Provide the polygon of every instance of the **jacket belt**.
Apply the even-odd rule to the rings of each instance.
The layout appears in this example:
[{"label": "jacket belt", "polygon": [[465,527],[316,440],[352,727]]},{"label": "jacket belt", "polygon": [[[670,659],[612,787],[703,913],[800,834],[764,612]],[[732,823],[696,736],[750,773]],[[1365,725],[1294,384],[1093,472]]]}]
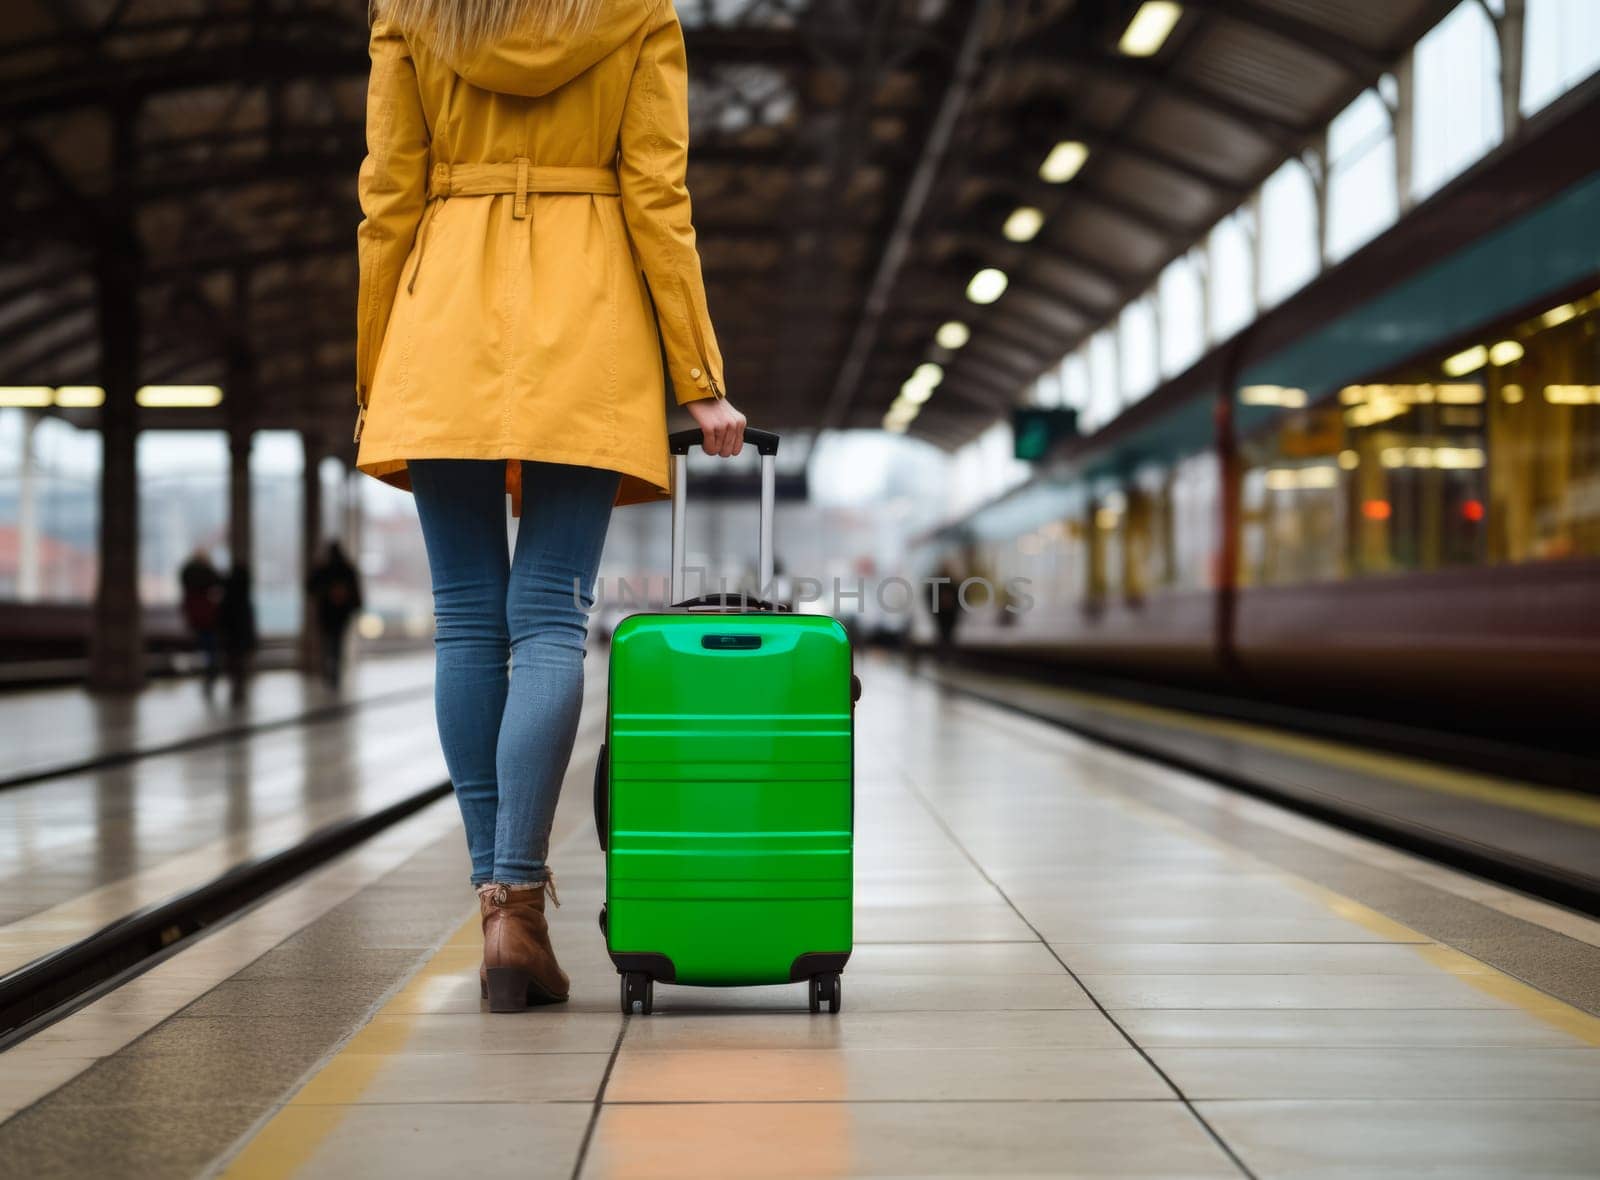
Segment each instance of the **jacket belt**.
[{"label": "jacket belt", "polygon": [[[525,157],[503,163],[450,163],[436,160],[429,171],[427,201],[440,201],[457,196],[514,195],[512,217],[525,220],[528,213],[528,194],[533,193],[590,194],[620,196],[619,180],[615,168],[600,166],[535,166]],[[408,293],[414,293],[421,267],[430,224],[435,210],[430,210],[420,228],[416,261],[407,288]]]},{"label": "jacket belt", "polygon": [[503,163],[434,163],[429,173],[428,196],[430,200],[459,196],[514,195],[513,216],[519,219],[527,217],[527,196],[532,193],[590,194],[616,196],[621,193],[615,168],[600,166],[564,166],[534,165],[526,157]]}]

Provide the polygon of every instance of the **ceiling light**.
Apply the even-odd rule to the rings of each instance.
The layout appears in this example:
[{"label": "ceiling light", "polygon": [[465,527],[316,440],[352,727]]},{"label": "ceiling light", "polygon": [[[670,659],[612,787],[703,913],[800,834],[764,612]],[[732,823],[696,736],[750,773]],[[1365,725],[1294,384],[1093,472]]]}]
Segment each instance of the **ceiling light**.
[{"label": "ceiling light", "polygon": [[1298,483],[1301,488],[1331,488],[1338,485],[1337,469],[1331,464],[1316,464],[1299,469]]},{"label": "ceiling light", "polygon": [[902,401],[913,406],[919,406],[928,401],[932,393],[932,386],[918,382],[913,378],[902,383],[900,395],[896,402]]},{"label": "ceiling light", "polygon": [[977,304],[992,304],[1007,290],[1008,278],[1004,271],[994,268],[984,268],[975,273],[967,286],[966,292],[968,299]]},{"label": "ceiling light", "polygon": [[1557,326],[1574,318],[1577,314],[1577,307],[1572,303],[1567,303],[1551,309],[1542,315],[1539,321],[1542,327],[1548,328]]},{"label": "ceiling light", "polygon": [[1307,403],[1308,397],[1305,389],[1266,384],[1243,386],[1240,391],[1240,400],[1242,404],[1264,406],[1278,406],[1292,408],[1304,407]]},{"label": "ceiling light", "polygon": [[18,386],[14,387],[0,387],[0,407],[13,408],[33,408],[50,406],[52,399],[52,391],[50,387],[40,386]]},{"label": "ceiling light", "polygon": [[1521,359],[1524,354],[1524,348],[1518,341],[1511,339],[1506,339],[1495,344],[1489,349],[1488,356],[1491,363],[1497,366],[1503,366],[1511,364]]},{"label": "ceiling light", "polygon": [[970,330],[964,322],[951,320],[941,325],[937,330],[935,338],[938,345],[949,350],[961,349],[970,339]]},{"label": "ceiling light", "polygon": [[207,408],[217,406],[223,399],[222,389],[213,385],[146,385],[137,390],[136,401],[140,406],[154,408]]},{"label": "ceiling light", "polygon": [[1481,448],[1471,447],[1460,448],[1454,447],[1436,447],[1433,452],[1433,465],[1440,468],[1453,469],[1479,469],[1484,467],[1486,462],[1485,452]]},{"label": "ceiling light", "polygon": [[1502,400],[1508,404],[1517,404],[1522,402],[1524,395],[1524,389],[1520,384],[1512,383],[1501,386]]},{"label": "ceiling light", "polygon": [[1449,376],[1458,377],[1482,368],[1488,360],[1488,349],[1482,345],[1477,345],[1451,356],[1442,362],[1441,368]]},{"label": "ceiling light", "polygon": [[1181,5],[1170,0],[1146,0],[1131,20],[1118,43],[1119,52],[1132,57],[1147,57],[1157,53],[1165,42],[1182,13]]},{"label": "ceiling light", "polygon": [[885,429],[895,433],[903,433],[918,414],[919,406],[907,402],[903,397],[896,399],[884,416],[882,423]]},{"label": "ceiling light", "polygon": [[1004,223],[1003,234],[1010,241],[1021,243],[1030,241],[1037,235],[1043,224],[1044,218],[1042,211],[1033,206],[1021,206],[1014,210]]},{"label": "ceiling light", "polygon": [[1040,179],[1053,184],[1064,183],[1072,179],[1086,162],[1089,152],[1086,144],[1076,141],[1060,141],[1052,148],[1039,169]]},{"label": "ceiling light", "polygon": [[1594,385],[1566,384],[1551,384],[1544,387],[1543,394],[1546,402],[1555,405],[1583,405],[1600,404],[1600,386]]},{"label": "ceiling light", "polygon": [[924,385],[931,390],[941,382],[944,376],[944,370],[937,363],[925,362],[918,365],[913,372],[912,380]]},{"label": "ceiling light", "polygon": [[105,400],[105,390],[97,386],[62,386],[55,390],[54,401],[57,406],[65,408],[94,408],[103,405]]}]

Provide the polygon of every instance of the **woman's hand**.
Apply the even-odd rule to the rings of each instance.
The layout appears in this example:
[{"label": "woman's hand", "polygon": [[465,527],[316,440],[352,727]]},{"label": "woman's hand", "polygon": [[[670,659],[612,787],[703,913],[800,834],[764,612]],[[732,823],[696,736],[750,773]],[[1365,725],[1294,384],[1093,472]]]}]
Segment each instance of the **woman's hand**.
[{"label": "woman's hand", "polygon": [[705,398],[683,403],[685,408],[703,432],[703,449],[708,454],[724,457],[737,456],[742,449],[746,417],[723,398]]}]

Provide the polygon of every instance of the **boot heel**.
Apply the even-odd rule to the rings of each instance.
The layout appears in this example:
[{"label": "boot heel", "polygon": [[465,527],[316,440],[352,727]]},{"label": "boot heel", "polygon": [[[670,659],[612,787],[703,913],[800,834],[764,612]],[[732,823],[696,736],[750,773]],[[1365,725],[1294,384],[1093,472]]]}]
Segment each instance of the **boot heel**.
[{"label": "boot heel", "polygon": [[525,1010],[529,1006],[528,995],[531,978],[526,972],[511,968],[489,968],[487,972],[487,992],[491,1012],[517,1012]]}]

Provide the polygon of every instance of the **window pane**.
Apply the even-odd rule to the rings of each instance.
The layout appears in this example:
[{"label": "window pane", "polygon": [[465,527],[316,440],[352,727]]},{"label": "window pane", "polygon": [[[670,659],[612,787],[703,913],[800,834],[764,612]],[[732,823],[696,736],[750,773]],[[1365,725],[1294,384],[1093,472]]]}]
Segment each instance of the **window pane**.
[{"label": "window pane", "polygon": [[98,573],[99,478],[101,449],[98,431],[77,429],[68,422],[19,408],[0,409],[0,600],[85,603],[93,600]]},{"label": "window pane", "polygon": [[1148,394],[1158,381],[1158,360],[1154,310],[1148,297],[1140,297],[1126,306],[1119,317],[1120,381],[1124,403],[1131,403]]},{"label": "window pane", "polygon": [[1283,165],[1262,185],[1260,205],[1260,224],[1262,259],[1262,298],[1266,305],[1274,304],[1297,290],[1316,275],[1319,269],[1315,192],[1309,172],[1299,160],[1291,160]]},{"label": "window pane", "polygon": [[1524,66],[1522,76],[1522,108],[1527,114],[1539,110],[1600,68],[1600,4],[1592,0],[1527,0],[1524,30]]},{"label": "window pane", "polygon": [[1210,288],[1211,335],[1214,340],[1223,339],[1250,322],[1256,312],[1252,284],[1252,248],[1244,214],[1236,213],[1223,219],[1212,231],[1208,240]]},{"label": "window pane", "polygon": [[1164,375],[1171,376],[1188,367],[1203,351],[1205,340],[1201,278],[1196,265],[1188,257],[1180,257],[1167,266],[1161,276],[1158,290],[1161,318],[1161,367]]},{"label": "window pane", "polygon": [[1334,119],[1329,131],[1328,251],[1333,260],[1344,258],[1393,223],[1397,215],[1398,205],[1395,184],[1394,143],[1386,109],[1376,94],[1368,90]]},{"label": "window pane", "polygon": [[348,484],[346,467],[340,460],[331,456],[325,456],[319,464],[319,482],[321,486],[321,516],[319,541],[343,540],[345,528],[346,500]]},{"label": "window pane", "polygon": [[140,596],[145,605],[176,606],[180,600],[178,570],[192,553],[202,548],[220,568],[228,565],[229,451],[226,435],[220,431],[146,430],[138,435],[137,446],[140,511]]},{"label": "window pane", "polygon": [[1498,44],[1492,23],[1475,0],[1467,0],[1417,43],[1414,59],[1414,146],[1412,191],[1417,200],[1426,197],[1491,149],[1501,138]]},{"label": "window pane", "polygon": [[1060,367],[1064,404],[1082,411],[1088,403],[1090,383],[1086,359],[1081,348],[1064,358]]},{"label": "window pane", "polygon": [[1090,339],[1087,351],[1090,382],[1089,398],[1083,415],[1085,430],[1099,429],[1116,416],[1120,409],[1119,383],[1117,375],[1117,350],[1114,335],[1110,329],[1104,329]]},{"label": "window pane", "polygon": [[253,517],[252,530],[252,561],[257,624],[262,634],[281,635],[297,633],[301,624],[304,578],[302,548],[304,451],[300,434],[292,431],[261,431],[256,433],[251,457]]},{"label": "window pane", "polygon": [[367,476],[360,476],[352,488],[360,502],[360,566],[363,578],[364,617],[358,633],[366,640],[400,635],[427,635],[432,631],[433,615],[430,574],[412,495]]}]

